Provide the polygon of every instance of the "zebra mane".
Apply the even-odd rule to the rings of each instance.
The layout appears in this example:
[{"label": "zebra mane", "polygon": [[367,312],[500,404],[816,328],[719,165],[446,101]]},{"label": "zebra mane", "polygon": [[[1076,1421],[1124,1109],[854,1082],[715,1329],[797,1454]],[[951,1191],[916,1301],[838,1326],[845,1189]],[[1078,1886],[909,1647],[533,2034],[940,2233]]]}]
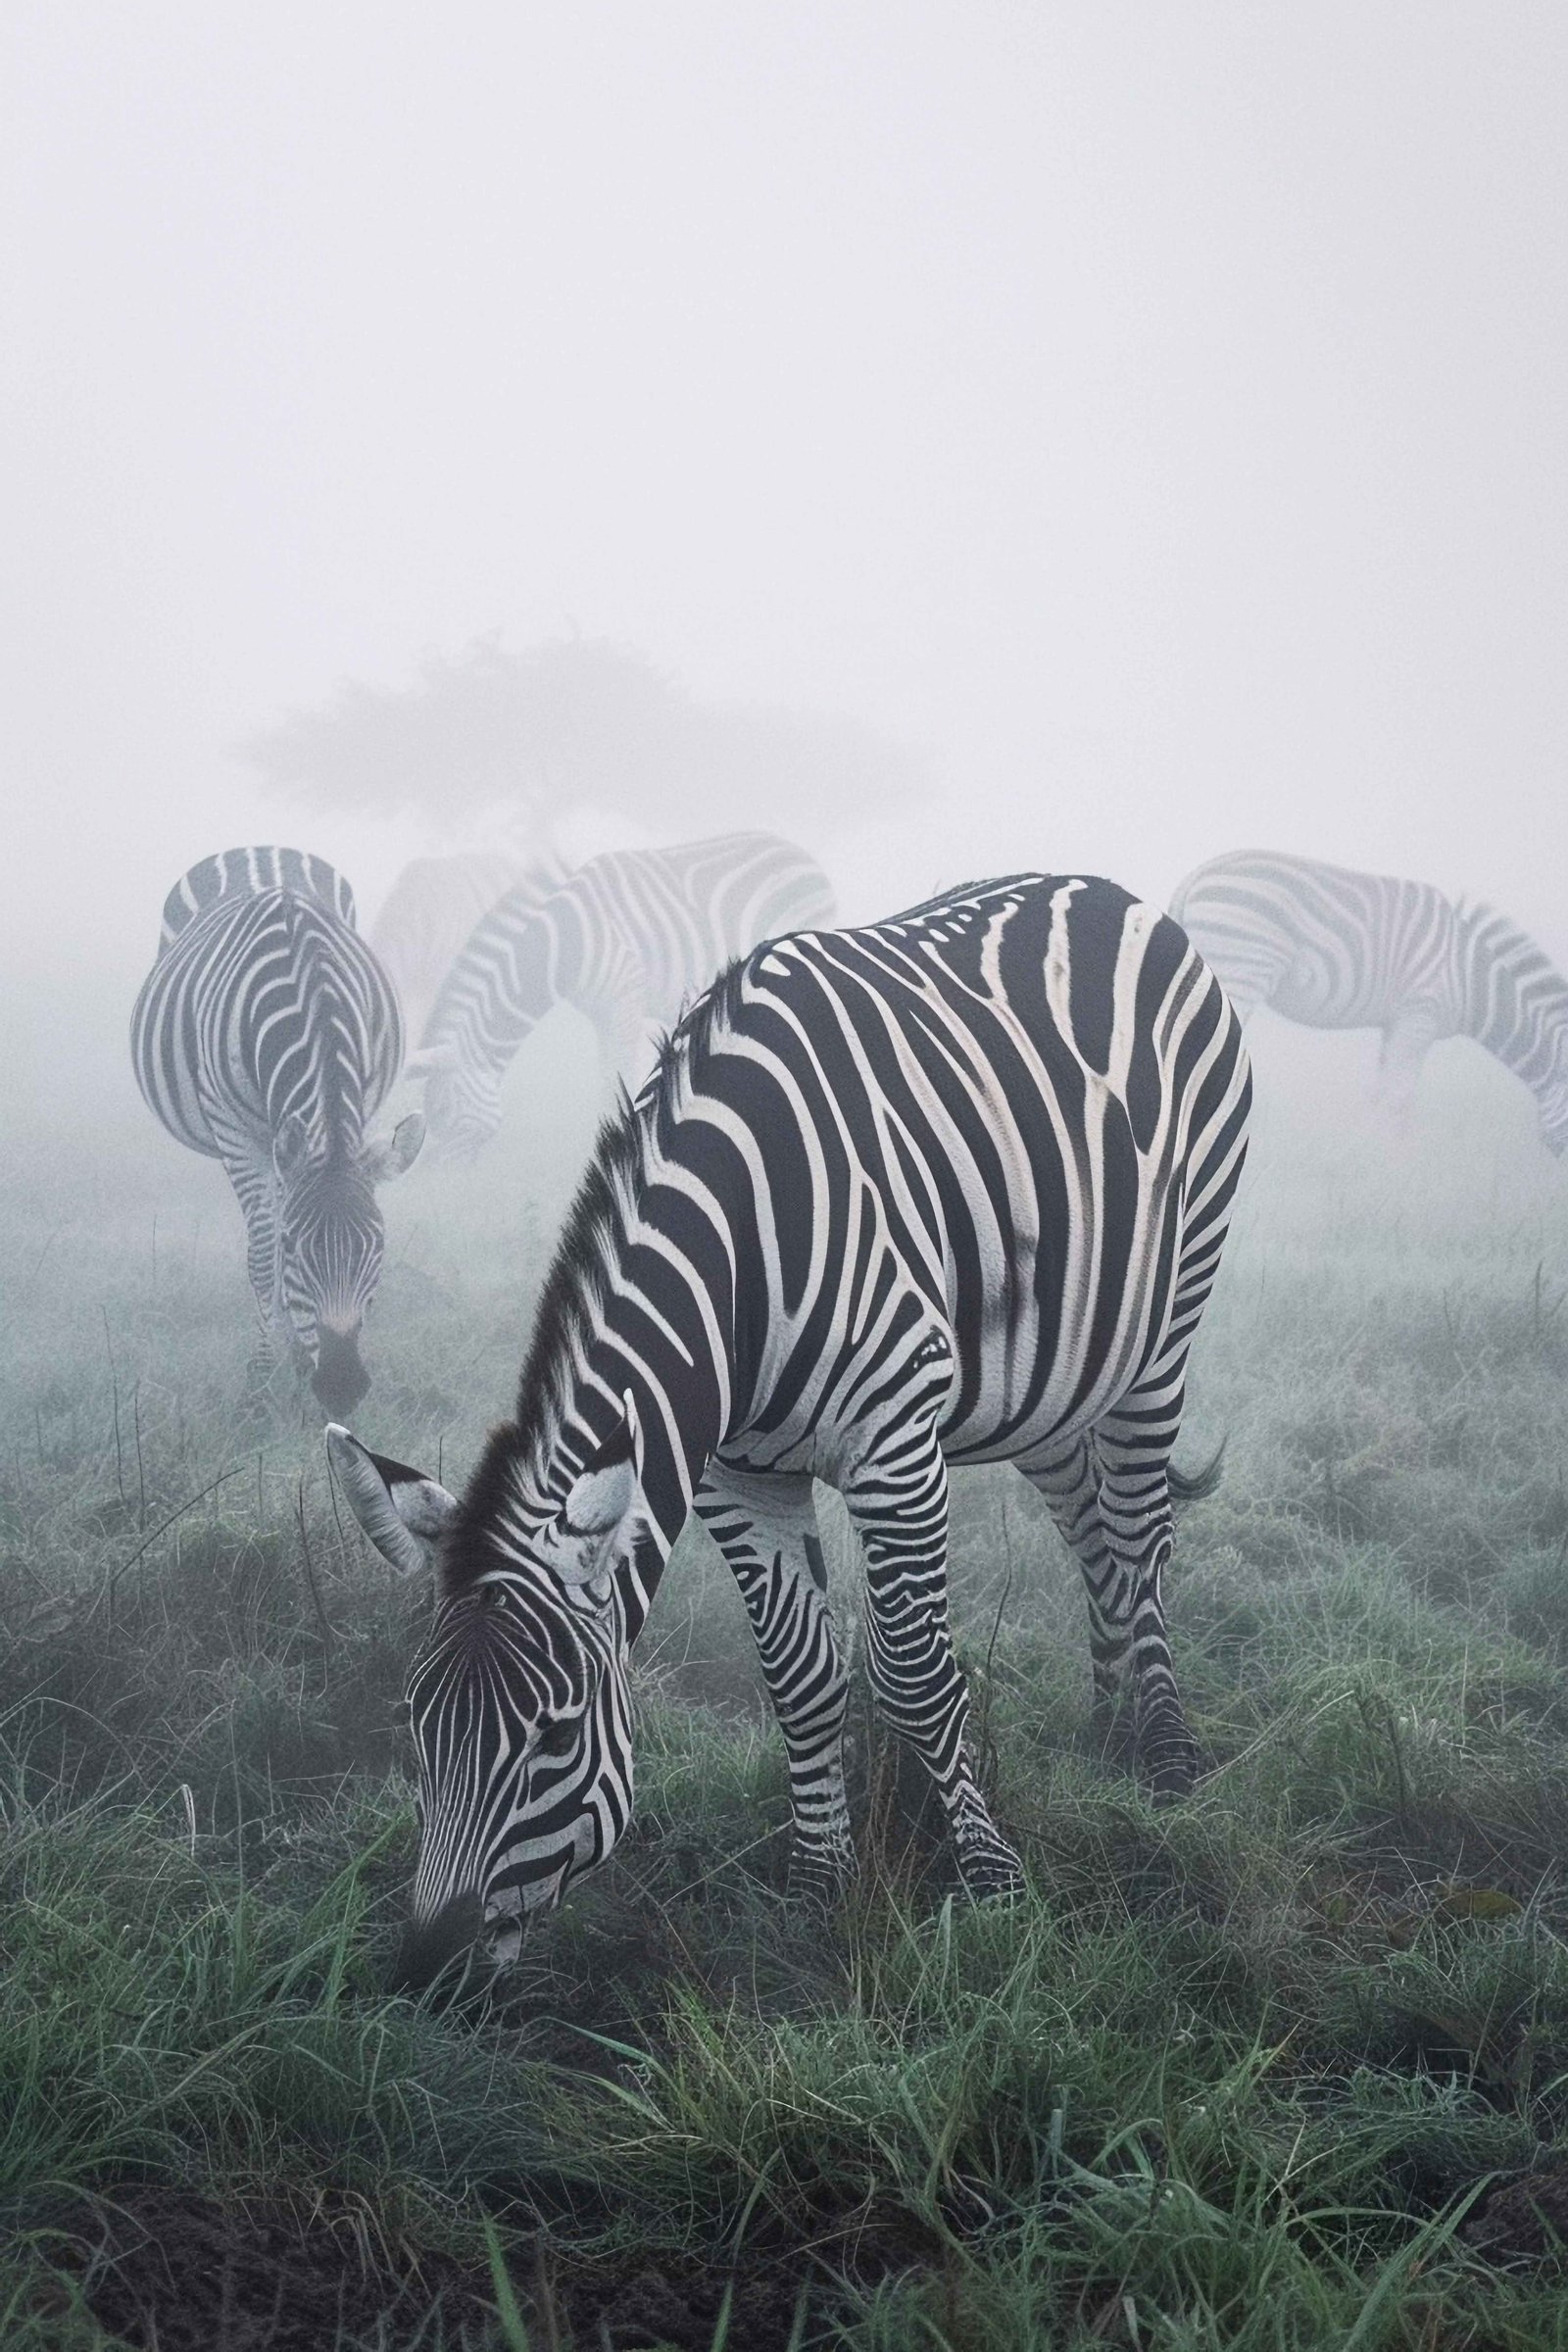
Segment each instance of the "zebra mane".
[{"label": "zebra mane", "polygon": [[634,1102],[624,1094],[601,1125],[546,1277],[520,1377],[514,1420],[494,1430],[467,1488],[461,1518],[444,1551],[443,1590],[448,1597],[464,1592],[495,1562],[484,1537],[502,1518],[515,1518],[519,1471],[529,1494],[543,1494],[563,1418],[571,1407],[574,1377],[615,1280],[616,1262],[654,1141],[700,1074],[715,1038],[728,1027],[739,1002],[747,957],[733,961],[660,1042],[656,1068]]},{"label": "zebra mane", "polygon": [[[547,902],[576,879],[571,869],[552,857],[539,857],[495,893],[445,958],[445,970],[424,1016],[419,1043],[426,1048],[443,1042],[471,992],[468,959],[489,948],[516,926],[534,918]],[[425,860],[430,865],[460,861]],[[416,870],[408,867],[400,883]]]},{"label": "zebra mane", "polygon": [[635,1111],[649,1115],[656,1123],[677,1107],[690,1080],[699,1074],[709,1055],[715,1034],[731,1025],[739,1008],[744,971],[753,960],[770,953],[773,942],[761,942],[746,956],[733,958],[701,995],[681,1012],[673,1027],[658,1036],[654,1069],[638,1095]]}]

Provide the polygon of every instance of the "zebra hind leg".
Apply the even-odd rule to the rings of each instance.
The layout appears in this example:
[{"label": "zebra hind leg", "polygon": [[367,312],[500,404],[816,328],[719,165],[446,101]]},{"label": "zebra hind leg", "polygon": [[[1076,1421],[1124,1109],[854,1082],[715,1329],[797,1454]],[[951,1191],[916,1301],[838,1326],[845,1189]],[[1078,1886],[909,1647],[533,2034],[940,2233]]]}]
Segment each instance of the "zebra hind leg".
[{"label": "zebra hind leg", "polygon": [[739,1584],[788,1759],[793,1827],[788,1886],[791,1899],[826,1909],[838,1900],[858,1873],[845,1787],[844,1740],[848,1687],[827,1600],[825,1565],[808,1476],[735,1473],[714,1461],[698,1493],[695,1505]]},{"label": "zebra hind leg", "polygon": [[1137,1760],[1156,1801],[1172,1801],[1188,1794],[1197,1777],[1199,1758],[1179,1692],[1168,1642],[1163,1597],[1163,1576],[1173,1550],[1173,1524],[1165,1451],[1151,1452],[1141,1436],[1122,1436],[1111,1423],[1099,1434],[1102,1468],[1100,1511],[1107,1546],[1121,1573],[1115,1592],[1118,1626],[1128,1649]]},{"label": "zebra hind leg", "polygon": [[1065,1454],[1026,1467],[1025,1474],[1042,1494],[1082,1569],[1088,1605],[1095,1690],[1093,1725],[1102,1743],[1131,1750],[1136,1767],[1157,1801],[1172,1801],[1190,1792],[1199,1761],[1178,1690],[1166,1633],[1162,1582],[1174,1539],[1165,1455],[1120,1436],[1109,1422],[1093,1438],[1081,1441]]},{"label": "zebra hind leg", "polygon": [[1136,1740],[1129,1700],[1130,1642],[1125,1625],[1124,1575],[1106,1544],[1100,1514],[1100,1467],[1092,1437],[1078,1439],[1064,1453],[1023,1467],[1023,1474],[1048,1506],[1056,1528],[1080,1566],[1088,1610],[1092,1674],[1090,1740],[1099,1753],[1131,1762]]},{"label": "zebra hind leg", "polygon": [[966,1688],[952,1646],[948,1603],[947,1561],[948,1488],[946,1466],[933,1433],[915,1449],[905,1431],[903,1450],[891,1460],[865,1462],[844,1492],[867,1560],[866,1656],[873,1693],[893,1730],[915,1750],[931,1775],[947,1816],[964,1887],[976,1899],[1009,1898],[1023,1891],[1020,1856],[998,1830],[975,1778],[966,1739],[968,1708]]}]

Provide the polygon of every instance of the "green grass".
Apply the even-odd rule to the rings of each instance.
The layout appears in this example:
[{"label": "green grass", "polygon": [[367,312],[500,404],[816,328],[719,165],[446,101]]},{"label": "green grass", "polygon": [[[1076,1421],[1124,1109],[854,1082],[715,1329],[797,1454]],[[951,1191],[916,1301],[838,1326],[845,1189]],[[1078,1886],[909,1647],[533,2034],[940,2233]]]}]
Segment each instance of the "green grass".
[{"label": "green grass", "polygon": [[[1401,1150],[1272,1110],[1194,1377],[1191,1455],[1230,1431],[1222,1491],[1185,1515],[1170,1594],[1178,1663],[1210,1772],[1190,1805],[1161,1815],[1086,1752],[1086,1637],[1075,1579],[1032,1495],[1004,1471],[955,1480],[954,1598],[999,1808],[1026,1854],[1029,1899],[1004,1912],[962,1907],[863,1710],[855,1719],[866,1881],[830,1929],[792,1916],[782,1895],[784,1786],[736,1598],[704,1537],[683,1538],[642,1655],[638,1822],[612,1867],[538,1932],[495,1993],[443,2013],[385,1991],[415,1844],[408,1755],[393,1713],[425,1597],[391,1581],[333,1503],[318,1440],[283,1397],[260,1423],[239,1412],[249,1330],[234,1223],[216,1177],[139,1131],[24,1147],[2,1200],[9,1341],[0,1410],[0,2342],[26,2352],[151,2341],[107,2326],[129,2215],[191,2210],[355,2284],[328,2345],[846,2347],[1017,2352],[1040,2345],[1512,2352],[1568,2345],[1568,2275],[1531,2206],[1568,2214],[1568,1503],[1563,1485],[1568,1260],[1559,1191],[1506,1095],[1455,1102],[1442,1095]],[[510,1393],[561,1185],[502,1152],[484,1187],[419,1175],[388,1200],[393,1231],[363,1428],[388,1450],[460,1476]],[[857,1585],[842,1510],[823,1505],[838,1605],[853,1623]],[[176,2279],[159,2312],[160,2344],[183,2343]]]}]

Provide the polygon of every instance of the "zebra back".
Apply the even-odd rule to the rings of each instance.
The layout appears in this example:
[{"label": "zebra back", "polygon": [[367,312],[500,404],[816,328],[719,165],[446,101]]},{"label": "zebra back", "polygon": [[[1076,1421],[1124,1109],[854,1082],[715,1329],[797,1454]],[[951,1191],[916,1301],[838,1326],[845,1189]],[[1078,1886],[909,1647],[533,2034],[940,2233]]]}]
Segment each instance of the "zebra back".
[{"label": "zebra back", "polygon": [[289,1111],[299,1111],[314,1142],[330,1153],[356,1155],[374,1112],[397,1079],[405,1035],[395,989],[354,924],[354,898],[348,884],[325,861],[297,851],[262,848],[226,852],[200,861],[170,892],[159,950],[131,1013],[131,1055],[141,1093],[170,1134],[204,1155],[264,1159]]},{"label": "zebra back", "polygon": [[323,858],[295,849],[269,845],[240,847],[208,856],[188,870],[171,890],[164,905],[158,954],[162,956],[184,929],[221,900],[248,897],[279,889],[321,900],[350,929],[356,928],[356,907],[351,886]]}]

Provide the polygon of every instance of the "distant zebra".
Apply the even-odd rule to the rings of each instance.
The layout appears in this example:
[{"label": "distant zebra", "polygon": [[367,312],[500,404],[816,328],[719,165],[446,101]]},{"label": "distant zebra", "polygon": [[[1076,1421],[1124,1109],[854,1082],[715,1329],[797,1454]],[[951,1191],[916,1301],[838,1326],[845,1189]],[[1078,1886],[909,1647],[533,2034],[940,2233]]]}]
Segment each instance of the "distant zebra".
[{"label": "distant zebra", "polygon": [[279,1339],[312,1370],[315,1394],[329,1412],[349,1409],[370,1386],[359,1355],[359,1333],[380,1272],[384,1230],[372,1188],[408,1167],[422,1141],[422,1117],[412,1113],[387,1140],[372,1144],[366,1130],[399,1072],[403,1039],[397,997],[358,931],[348,884],[320,859],[289,849],[248,848],[205,858],[176,884],[167,899],[157,959],[138,997],[131,1022],[131,1054],[142,1095],[168,1131],[187,1148],[222,1161],[246,1216],[249,1275],[263,1322],[265,1361]]},{"label": "distant zebra", "polygon": [[1349,870],[1308,859],[1261,852],[1241,852],[1215,859],[1186,877],[1170,908],[1223,982],[1243,1015],[1261,1003],[1293,1021],[1315,1027],[1381,1029],[1380,1093],[1395,1105],[1408,1102],[1430,1047],[1454,1035],[1471,1037],[1520,1077],[1537,1099],[1543,1142],[1556,1154],[1568,1148],[1568,984],[1527,933],[1486,905],[1450,901],[1429,885]]},{"label": "distant zebra", "polygon": [[1218,984],[1173,922],[1107,881],[1026,876],[971,886],[874,928],[782,938],[732,967],[685,1018],[636,1103],[605,1127],[542,1299],[514,1422],[495,1432],[461,1504],[435,1483],[330,1429],[330,1452],[362,1526],[399,1569],[437,1566],[437,1617],[408,1686],[421,1776],[422,1836],[407,1971],[424,1980],[489,1924],[498,1948],[615,1844],[632,1807],[628,1661],[676,1536],[694,1502],[739,1581],[789,1756],[797,1890],[830,1893],[855,1870],[841,1753],[847,1700],[812,1499],[813,1475],[841,1488],[864,1548],[868,1667],[884,1711],[929,1768],[948,1813],[964,1885],[977,1896],[1013,1890],[1020,1866],[980,1794],[966,1744],[967,1696],[950,1641],[947,1561],[948,1464],[1013,1460],[1045,1498],[1085,1575],[1099,1725],[1128,1696],[1139,1762],[1166,1796],[1189,1786],[1195,1759],[1166,1646],[1160,1581],[1172,1547],[1171,1493],[1205,1491],[1171,1474],[1189,1349],[1216,1271],[1246,1144],[1250,1083],[1238,1021]]},{"label": "distant zebra", "polygon": [[407,1071],[425,1081],[424,1106],[433,1144],[446,1154],[472,1154],[492,1136],[500,1121],[502,1081],[522,1042],[556,1004],[566,1003],[589,1016],[598,1032],[605,1080],[640,1080],[653,1058],[652,1032],[675,1020],[684,1003],[733,957],[765,937],[833,920],[832,888],[816,863],[795,846],[766,834],[738,834],[663,850],[619,852],[593,858],[543,897],[531,878],[504,896],[475,927],[451,967]]},{"label": "distant zebra", "polygon": [[568,872],[565,862],[550,855],[532,857],[526,863],[498,852],[416,858],[402,869],[367,932],[369,946],[397,988],[408,1039],[419,1039],[454,959],[479,921],[506,893],[521,885],[531,886],[539,897],[548,894]]}]

